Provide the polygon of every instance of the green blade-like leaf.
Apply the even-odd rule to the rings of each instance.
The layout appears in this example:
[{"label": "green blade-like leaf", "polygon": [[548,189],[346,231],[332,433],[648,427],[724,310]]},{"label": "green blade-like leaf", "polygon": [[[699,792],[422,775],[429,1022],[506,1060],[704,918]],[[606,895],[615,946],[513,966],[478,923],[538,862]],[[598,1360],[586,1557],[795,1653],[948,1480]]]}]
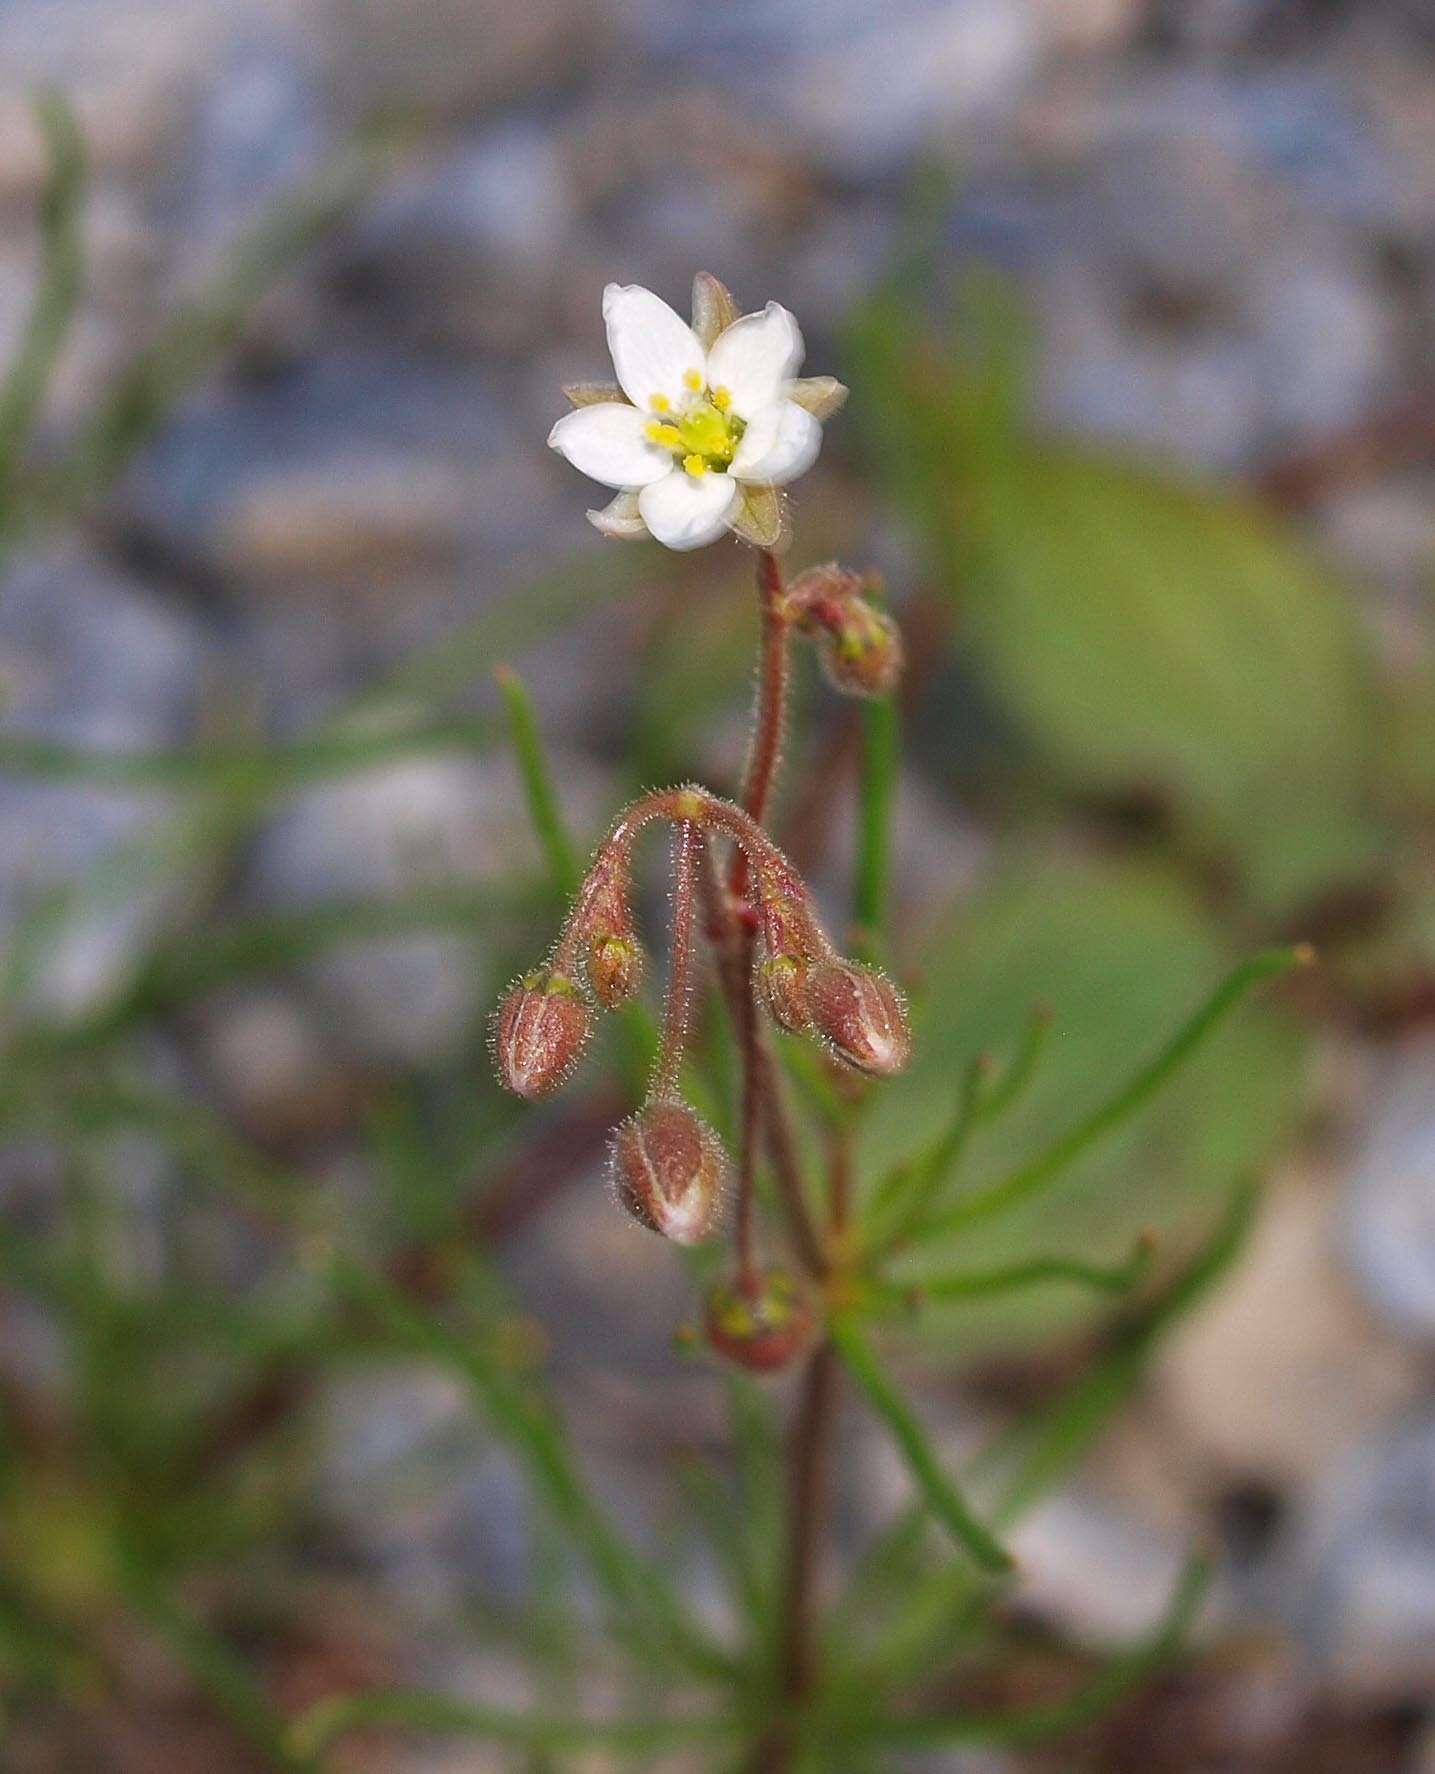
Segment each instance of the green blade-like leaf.
[{"label": "green blade-like leaf", "polygon": [[632,1624],[651,1651],[709,1676],[728,1673],[731,1661],[697,1628],[662,1573],[630,1546],[590,1493],[573,1460],[559,1422],[530,1381],[515,1380],[478,1340],[458,1342],[431,1316],[419,1310],[377,1273],[336,1251],[329,1259],[334,1279],[343,1292],[374,1315],[400,1342],[439,1360],[464,1378],[492,1425],[524,1463],[531,1480],[613,1604]]},{"label": "green blade-like leaf", "polygon": [[1155,1242],[1146,1236],[1137,1241],[1128,1256],[1119,1264],[1103,1265],[1056,1257],[1039,1258],[978,1271],[918,1273],[880,1284],[875,1302],[899,1310],[982,1298],[1034,1286],[1068,1284],[1107,1294],[1131,1293],[1151,1271]]},{"label": "green blade-like leaf", "polygon": [[84,146],[74,114],[62,93],[50,90],[36,101],[35,111],[50,161],[41,204],[41,265],[33,308],[14,360],[0,388],[0,502],[5,499],[11,479],[44,403],[51,376],[70,332],[83,288],[84,258],[80,222],[86,171]]},{"label": "green blade-like leaf", "polygon": [[314,1759],[346,1734],[362,1727],[382,1726],[458,1736],[515,1748],[580,1753],[599,1749],[623,1755],[684,1748],[720,1741],[735,1734],[740,1726],[730,1718],[706,1715],[668,1718],[585,1720],[471,1705],[441,1694],[388,1690],[327,1699],[312,1708],[291,1726],[289,1741],[296,1753]]},{"label": "green blade-like leaf", "polygon": [[960,1713],[955,1715],[876,1719],[847,1727],[880,1742],[912,1748],[974,1743],[1021,1745],[1063,1736],[1100,1720],[1127,1695],[1147,1681],[1178,1652],[1209,1584],[1213,1568],[1205,1558],[1190,1558],[1157,1625],[1142,1643],[1114,1659],[1065,1701],[1013,1714]]},{"label": "green blade-like leaf", "polygon": [[854,892],[854,922],[853,953],[869,962],[880,958],[886,939],[891,861],[891,834],[900,765],[900,719],[895,697],[887,696],[862,705],[862,754]]},{"label": "green blade-like leaf", "polygon": [[876,1361],[854,1321],[848,1316],[838,1316],[831,1322],[830,1333],[844,1364],[892,1435],[912,1475],[922,1489],[933,1512],[949,1530],[958,1544],[986,1571],[1001,1572],[1012,1569],[1013,1559],[975,1516],[943,1468],[922,1427]]},{"label": "green blade-like leaf", "polygon": [[1310,962],[1310,951],[1301,947],[1263,952],[1234,970],[1149,1064],[1140,1070],[1124,1087],[1032,1161],[984,1190],[965,1198],[912,1232],[910,1242],[914,1245],[935,1241],[960,1228],[1010,1209],[1046,1187],[1097,1142],[1136,1113],[1168,1081],[1230,1011],[1256,984]]},{"label": "green blade-like leaf", "polygon": [[493,673],[507,710],[511,738],[519,766],[530,816],[546,859],[554,895],[565,901],[577,891],[581,875],[580,857],[567,831],[530,693],[521,678],[509,665],[499,665]]}]

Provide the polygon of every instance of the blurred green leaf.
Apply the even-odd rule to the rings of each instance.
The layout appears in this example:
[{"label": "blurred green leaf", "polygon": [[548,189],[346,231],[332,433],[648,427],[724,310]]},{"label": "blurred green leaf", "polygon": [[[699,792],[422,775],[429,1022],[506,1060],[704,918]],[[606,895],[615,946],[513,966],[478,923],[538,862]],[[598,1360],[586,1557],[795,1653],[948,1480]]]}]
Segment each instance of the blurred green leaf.
[{"label": "blurred green leaf", "polygon": [[1248,889],[1266,908],[1285,909],[1376,861],[1381,837],[1367,810],[1376,739],[1372,690],[1349,599],[1273,518],[1236,492],[1092,449],[1034,443],[1017,418],[1020,347],[1011,340],[1013,292],[1005,302],[968,303],[954,327],[978,334],[937,343],[913,302],[890,295],[873,304],[855,330],[863,409],[888,487],[921,528],[931,559],[963,619],[960,643],[1003,708],[1071,788],[1109,796],[1152,793],[1168,802],[1195,846],[1234,859]]},{"label": "blurred green leaf", "polygon": [[[972,1130],[966,1160],[974,1179],[1002,1179],[1050,1154],[1054,1137],[1081,1124],[1149,1063],[1233,962],[1201,908],[1180,884],[1157,868],[1033,855],[1017,858],[937,936],[924,981],[925,1015],[909,1073],[872,1099],[862,1130],[865,1175],[895,1152],[928,1150],[949,1127],[953,1081],[980,1051],[1019,1045],[1035,1002],[1042,1001],[1052,1016],[1040,1067],[1003,1117]],[[962,1269],[1029,1259],[1034,1248],[1092,1261],[1156,1223],[1178,1245],[1210,1207],[1213,1190],[1233,1174],[1254,1174],[1292,1125],[1300,1100],[1303,1040],[1279,1004],[1268,998],[1250,1005],[1188,1060],[1143,1113],[1074,1157],[1057,1188],[991,1221],[963,1226],[950,1242]],[[973,1341],[1068,1321],[1077,1303],[1044,1289],[1007,1306],[958,1306],[963,1337]],[[923,1252],[928,1270],[944,1258],[946,1242]],[[944,1313],[935,1307],[922,1321],[940,1328]]]},{"label": "blurred green leaf", "polygon": [[1012,1558],[976,1517],[952,1481],[916,1416],[876,1360],[852,1316],[838,1315],[830,1321],[829,1334],[847,1369],[873,1409],[891,1433],[913,1477],[922,1490],[933,1513],[947,1527],[956,1542],[984,1569],[995,1573],[1011,1569]]}]

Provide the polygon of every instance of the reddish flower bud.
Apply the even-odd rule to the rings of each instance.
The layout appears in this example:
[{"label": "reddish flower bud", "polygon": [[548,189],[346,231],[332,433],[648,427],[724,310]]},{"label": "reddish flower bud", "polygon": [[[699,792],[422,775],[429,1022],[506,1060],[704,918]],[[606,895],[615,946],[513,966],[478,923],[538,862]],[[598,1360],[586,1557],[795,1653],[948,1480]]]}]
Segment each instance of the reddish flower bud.
[{"label": "reddish flower bud", "polygon": [[504,1087],[524,1098],[538,1099],[560,1088],[577,1064],[592,1031],[592,1015],[571,977],[545,969],[533,972],[512,986],[501,1002],[494,1021],[493,1042],[499,1078]]},{"label": "reddish flower bud", "polygon": [[824,671],[833,687],[842,693],[864,697],[883,697],[896,686],[904,662],[900,630],[890,616],[858,597],[843,603],[832,626],[823,626],[819,636],[819,652]]},{"label": "reddish flower bud", "polygon": [[746,1280],[741,1276],[710,1291],[705,1305],[704,1328],[709,1346],[721,1357],[753,1372],[770,1373],[787,1365],[805,1348],[814,1327],[811,1306],[790,1271],[772,1266]]},{"label": "reddish flower bud", "polygon": [[897,989],[884,975],[872,969],[839,959],[814,963],[807,971],[803,997],[813,1029],[828,1042],[836,1057],[856,1069],[874,1076],[889,1076],[902,1070],[911,1055],[911,1034],[904,1001]]},{"label": "reddish flower bud", "polygon": [[601,849],[580,892],[575,937],[581,941],[586,979],[604,1009],[615,1008],[636,994],[641,981],[644,959],[632,915],[630,875],[633,843],[630,835]]},{"label": "reddish flower bud", "polygon": [[596,935],[589,943],[586,972],[594,994],[605,1009],[617,1008],[637,994],[644,969],[644,954],[635,937],[612,934]]},{"label": "reddish flower bud", "polygon": [[650,1102],[615,1130],[610,1157],[610,1173],[619,1202],[644,1226],[684,1246],[700,1242],[714,1226],[729,1171],[727,1158],[718,1136],[682,1102],[666,1098]]},{"label": "reddish flower bud", "polygon": [[790,954],[780,954],[761,961],[756,971],[757,988],[772,1018],[780,1027],[794,1033],[807,1033],[811,1027],[811,1021],[805,998],[805,984],[809,964]]}]

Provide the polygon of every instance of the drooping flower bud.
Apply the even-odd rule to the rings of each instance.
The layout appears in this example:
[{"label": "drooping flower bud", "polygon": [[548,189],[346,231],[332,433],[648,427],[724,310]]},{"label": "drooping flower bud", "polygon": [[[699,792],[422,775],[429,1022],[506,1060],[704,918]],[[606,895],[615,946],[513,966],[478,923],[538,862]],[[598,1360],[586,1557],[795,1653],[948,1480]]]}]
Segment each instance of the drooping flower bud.
[{"label": "drooping flower bud", "polygon": [[635,937],[606,934],[594,938],[590,943],[587,964],[587,977],[596,996],[605,1009],[615,1008],[635,996],[639,988],[644,968],[644,954]]},{"label": "drooping flower bud", "polygon": [[779,1027],[793,1033],[807,1033],[811,1027],[811,1020],[805,998],[805,986],[808,963],[792,954],[777,954],[761,961],[756,970],[757,987],[770,1014]]},{"label": "drooping flower bud", "polygon": [[544,1097],[559,1088],[577,1065],[592,1031],[592,1015],[571,977],[549,969],[539,969],[513,985],[502,1000],[494,1019],[493,1044],[500,1082],[509,1090],[529,1100]]},{"label": "drooping flower bud", "polygon": [[840,605],[835,621],[819,630],[818,650],[824,672],[833,687],[844,694],[870,698],[890,694],[900,677],[904,652],[899,628],[889,615],[857,596]]},{"label": "drooping flower bud", "polygon": [[699,1243],[714,1226],[729,1172],[728,1158],[715,1132],[681,1101],[661,1098],[650,1102],[615,1130],[610,1157],[610,1173],[618,1200],[639,1223],[681,1245]]},{"label": "drooping flower bud", "polygon": [[599,854],[580,893],[581,914],[575,934],[581,941],[587,982],[603,1008],[613,1010],[638,992],[644,968],[644,953],[636,933],[631,902],[631,838],[605,847]]},{"label": "drooping flower bud", "polygon": [[768,1266],[746,1280],[741,1275],[709,1292],[705,1306],[704,1327],[709,1346],[721,1357],[750,1371],[769,1374],[789,1364],[808,1344],[814,1323],[810,1303],[789,1270]]},{"label": "drooping flower bud", "polygon": [[874,969],[841,960],[825,960],[812,964],[807,971],[803,996],[813,1030],[826,1041],[836,1057],[857,1070],[884,1078],[902,1070],[911,1055],[911,1034],[904,999],[890,980]]}]

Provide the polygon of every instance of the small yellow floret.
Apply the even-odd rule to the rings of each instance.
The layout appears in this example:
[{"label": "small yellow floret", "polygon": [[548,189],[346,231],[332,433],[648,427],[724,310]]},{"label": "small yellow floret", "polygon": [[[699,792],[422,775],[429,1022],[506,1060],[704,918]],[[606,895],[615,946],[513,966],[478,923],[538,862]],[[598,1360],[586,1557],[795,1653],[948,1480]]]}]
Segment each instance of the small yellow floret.
[{"label": "small yellow floret", "polygon": [[683,467],[689,475],[698,478],[705,474],[708,470],[708,465],[702,456],[696,453],[691,453],[684,458]]},{"label": "small yellow floret", "polygon": [[670,398],[662,393],[654,393],[650,399],[650,406],[652,410],[660,414],[668,412],[671,406]]},{"label": "small yellow floret", "polygon": [[676,449],[682,441],[679,431],[675,426],[662,424],[654,420],[645,427],[645,434],[650,441],[664,448]]},{"label": "small yellow floret", "polygon": [[703,379],[700,372],[691,369],[684,374],[684,385],[689,391],[697,392],[703,388]]},{"label": "small yellow floret", "polygon": [[732,398],[731,391],[725,387],[719,387],[712,392],[712,404],[721,412],[727,412],[731,406]]}]

